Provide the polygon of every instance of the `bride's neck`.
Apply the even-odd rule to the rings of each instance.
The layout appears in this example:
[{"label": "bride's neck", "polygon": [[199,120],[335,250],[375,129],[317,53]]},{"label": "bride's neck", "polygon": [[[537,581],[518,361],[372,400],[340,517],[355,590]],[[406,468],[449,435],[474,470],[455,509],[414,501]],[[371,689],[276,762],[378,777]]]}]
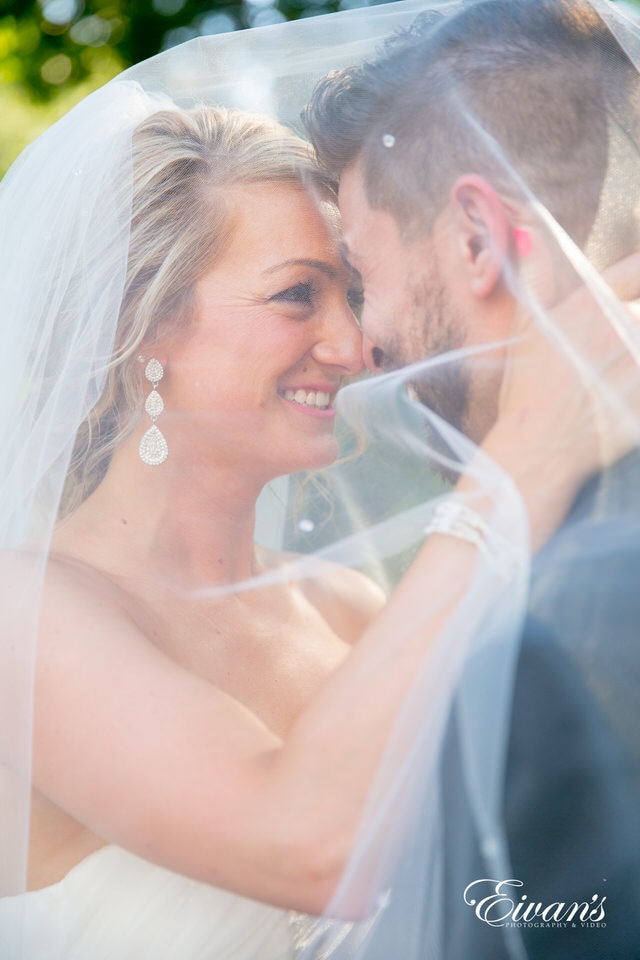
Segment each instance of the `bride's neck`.
[{"label": "bride's neck", "polygon": [[150,467],[127,455],[127,451],[117,451],[103,481],[74,514],[60,524],[54,538],[54,548],[118,577],[153,577],[182,586],[194,587],[237,582],[257,573],[254,543],[255,506],[262,485],[255,477],[209,464],[181,467],[168,461],[157,467]]}]

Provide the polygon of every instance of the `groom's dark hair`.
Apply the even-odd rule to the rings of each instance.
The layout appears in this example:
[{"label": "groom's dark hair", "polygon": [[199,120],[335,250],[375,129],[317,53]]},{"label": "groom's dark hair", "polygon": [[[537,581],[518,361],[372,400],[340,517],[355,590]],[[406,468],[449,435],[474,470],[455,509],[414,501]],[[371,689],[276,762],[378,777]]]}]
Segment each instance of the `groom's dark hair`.
[{"label": "groom's dark hair", "polygon": [[[491,181],[500,192],[523,197],[525,184],[579,244],[584,245],[596,219],[605,177],[611,168],[612,143],[616,141],[616,184],[622,181],[620,166],[635,166],[628,179],[637,200],[640,177],[636,168],[640,101],[635,68],[593,7],[584,0],[484,0],[459,4],[452,13],[429,12],[419,17],[410,28],[391,37],[373,60],[329,75],[318,84],[303,117],[321,162],[336,180],[356,160],[360,161],[369,204],[392,212],[405,234],[429,232],[456,178],[463,173],[479,173]],[[626,223],[627,234],[618,220],[613,250],[613,231],[601,241],[611,260],[635,243],[635,221]]]}]

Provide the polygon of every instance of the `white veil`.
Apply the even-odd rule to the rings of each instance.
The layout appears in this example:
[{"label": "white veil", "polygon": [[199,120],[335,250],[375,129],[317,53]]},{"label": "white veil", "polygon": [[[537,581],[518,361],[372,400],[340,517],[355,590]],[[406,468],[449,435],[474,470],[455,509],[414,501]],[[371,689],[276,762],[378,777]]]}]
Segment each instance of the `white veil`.
[{"label": "white veil", "polygon": [[[400,951],[410,957],[633,957],[639,933],[628,919],[638,898],[639,827],[636,815],[639,743],[634,719],[639,667],[628,616],[632,607],[640,528],[635,493],[622,494],[633,472],[636,452],[611,463],[607,450],[616,428],[626,424],[637,437],[637,420],[628,389],[636,379],[640,345],[637,325],[595,272],[637,248],[638,87],[634,67],[638,36],[635,25],[611,5],[583,4],[579,31],[600,22],[590,41],[601,57],[588,140],[602,147],[595,172],[578,123],[563,148],[585,158],[576,182],[598,182],[596,197],[576,191],[589,227],[581,239],[564,200],[572,194],[554,133],[553,108],[536,100],[530,72],[531,38],[541,52],[551,33],[576,6],[570,3],[523,3],[497,4],[493,20],[474,2],[424,13],[413,37],[396,38],[387,49],[314,95],[326,127],[310,113],[310,132],[330,170],[350,165],[348,124],[367,131],[356,156],[372,203],[404,214],[416,200],[402,180],[421,187],[428,206],[432,179],[439,186],[443,204],[461,161],[488,178],[509,196],[520,195],[531,213],[546,228],[557,267],[570,265],[600,307],[600,317],[577,316],[572,330],[555,323],[543,285],[527,271],[528,246],[517,247],[519,269],[503,273],[512,294],[587,385],[604,416],[598,427],[603,469],[579,494],[566,522],[532,562],[509,566],[511,544],[520,559],[528,553],[527,525],[509,486],[498,485],[484,463],[478,482],[495,494],[493,516],[506,583],[489,563],[480,564],[459,608],[441,633],[406,704],[372,796],[361,839],[332,909],[335,914],[376,875],[377,903],[370,901],[370,928],[353,932],[335,954],[380,959]],[[630,380],[605,373],[613,357],[587,358],[577,338],[586,329],[612,327],[632,359]],[[442,462],[442,447],[448,451],[445,467],[470,472],[472,452],[444,423],[423,409],[431,443],[421,452],[430,463]],[[439,401],[438,357],[404,373],[405,381],[423,383],[423,396]],[[483,366],[482,346],[471,357],[465,349],[446,353],[443,363]],[[386,156],[398,151],[396,173],[381,181]],[[493,102],[485,76],[502,77],[504,88]],[[376,97],[367,128],[360,115],[366,94]],[[570,82],[557,90],[558,101],[576,96]],[[530,100],[542,113],[529,132]],[[420,65],[403,77],[402,58]],[[500,121],[499,110],[514,113],[512,125]],[[554,455],[549,447],[549,483],[553,483]],[[425,597],[425,618],[438,602]],[[535,166],[549,164],[547,179]],[[566,699],[557,715],[552,701]],[[403,110],[403,95],[416,111]],[[420,100],[436,107],[420,111]],[[575,455],[568,442],[563,456]],[[420,130],[412,141],[409,125]]]},{"label": "white veil", "polygon": [[[528,515],[514,482],[457,429],[414,399],[406,384],[438,378],[442,368],[486,363],[488,345],[455,351],[401,371],[361,381],[341,391],[339,409],[346,433],[345,457],[316,484],[275,483],[257,523],[273,545],[302,555],[260,578],[259,584],[312,577],[328,561],[364,570],[391,591],[416,554],[439,505],[449,494],[437,471],[454,480],[466,470],[489,503],[487,549],[479,552],[461,603],[437,634],[407,696],[375,780],[349,863],[323,920],[300,936],[301,956],[373,960],[445,958],[591,956],[629,957],[636,920],[625,912],[640,890],[636,799],[640,775],[640,742],[637,701],[640,664],[630,639],[637,621],[640,519],[635,452],[595,477],[577,500],[569,522],[530,563]],[[302,131],[300,114],[320,77],[374,56],[383,40],[427,10],[450,19],[466,4],[402,2],[189,42],[130,69],[77,106],[24,153],[0,186],[0,255],[3,345],[0,376],[2,591],[3,630],[0,651],[0,896],[26,890],[35,638],[42,576],[77,429],[101,393],[113,348],[126,271],[132,190],[131,139],[137,124],[158,110],[209,103],[264,113]],[[525,894],[540,904],[589,904],[574,940],[560,939],[560,907],[545,920],[488,923],[477,901],[502,881],[518,880],[519,848],[513,850],[509,817],[512,810],[518,842],[542,828],[543,810],[521,812],[521,797],[505,793],[506,769],[536,761],[538,745],[527,740],[519,756],[510,738],[514,691],[553,752],[571,744],[567,731],[544,726],[552,712],[546,697],[597,705],[577,776],[588,811],[576,812],[576,831],[606,816],[602,837],[583,836],[594,855],[582,865],[567,810],[554,826],[563,835],[538,840],[559,882]],[[585,256],[540,200],[529,176],[462,100],[451,126],[462,125],[518,185],[533,219],[544,224],[558,269],[568,262],[599,305],[602,327],[614,326],[630,357],[640,358],[638,328],[596,271],[635,247],[638,236],[621,237],[615,226],[638,201],[638,143],[611,103],[608,130],[596,134],[611,140],[602,200]],[[589,385],[607,431],[613,419],[635,426],[637,409],[628,403],[629,381],[613,384],[572,325],[558,329],[552,309],[522,271],[508,277],[512,294]],[[543,637],[543,669],[547,693],[519,692],[523,624]],[[639,58],[640,34],[614,7],[592,4],[633,63]],[[399,637],[438,622],[441,601],[425,582],[422,602],[397,620]],[[608,927],[594,917],[607,883],[612,888],[603,916],[614,916]],[[582,873],[580,883],[558,863],[554,848]],[[531,803],[555,803],[535,791],[536,769],[532,769]],[[568,603],[562,601],[566,577],[574,576]],[[609,468],[606,432],[602,434],[603,465]],[[499,902],[521,901],[511,887]],[[2,956],[22,957],[17,941]],[[477,895],[467,887],[486,880]],[[607,874],[599,871],[607,848]],[[566,641],[578,630],[580,643]]]}]

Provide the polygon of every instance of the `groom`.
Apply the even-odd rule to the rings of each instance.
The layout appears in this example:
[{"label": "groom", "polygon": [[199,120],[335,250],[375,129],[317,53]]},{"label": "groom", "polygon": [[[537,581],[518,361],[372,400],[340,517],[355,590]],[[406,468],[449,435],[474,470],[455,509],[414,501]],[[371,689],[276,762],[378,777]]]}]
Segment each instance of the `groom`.
[{"label": "groom", "polygon": [[[328,76],[318,87],[304,117],[321,160],[338,179],[347,253],[363,280],[367,300],[362,320],[367,365],[383,372],[462,346],[508,339],[517,304],[505,279],[505,263],[544,265],[538,297],[549,307],[575,287],[575,275],[551,269],[561,258],[553,240],[533,214],[523,182],[599,269],[639,247],[635,212],[640,196],[636,143],[640,145],[640,100],[636,71],[592,7],[581,0],[482,0],[459,6],[453,14],[424,14],[407,33],[391,39],[374,61]],[[579,495],[565,524],[535,562],[514,695],[504,792],[504,815],[513,873],[495,878],[477,846],[456,729],[452,723],[442,760],[445,825],[444,957],[448,960],[498,960],[511,956],[504,926],[493,926],[472,903],[505,893],[543,905],[517,926],[530,957],[542,960],[629,960],[640,956],[640,456],[633,452],[590,481]],[[480,442],[496,419],[502,372],[499,361],[474,371],[459,365],[445,383],[417,385],[422,400],[474,440]],[[383,914],[374,960],[393,960],[404,955],[397,931],[412,930],[410,908],[399,899]],[[560,909],[546,905],[589,903],[588,915],[562,926]],[[415,929],[407,934],[406,955],[422,957],[408,948],[421,937]],[[524,883],[520,889],[495,886],[513,877]]]}]

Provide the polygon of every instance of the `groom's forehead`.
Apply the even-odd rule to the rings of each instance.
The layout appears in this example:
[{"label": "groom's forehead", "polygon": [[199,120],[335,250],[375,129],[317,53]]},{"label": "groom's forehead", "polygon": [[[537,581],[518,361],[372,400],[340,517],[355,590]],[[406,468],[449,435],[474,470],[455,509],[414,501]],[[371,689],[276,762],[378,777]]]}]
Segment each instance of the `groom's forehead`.
[{"label": "groom's forehead", "polygon": [[359,269],[359,261],[378,246],[392,241],[400,242],[401,230],[396,218],[392,212],[381,207],[371,205],[367,192],[366,177],[361,162],[356,162],[345,170],[340,180],[339,191],[339,206],[342,219],[343,245],[345,256],[354,267]]},{"label": "groom's forehead", "polygon": [[342,223],[343,236],[342,241],[345,257],[354,268],[359,269],[359,261],[363,254],[363,245],[373,229],[375,217],[368,201],[362,170],[358,164],[354,164],[345,170],[340,180],[338,200]]},{"label": "groom's forehead", "polygon": [[[421,210],[421,199],[418,195],[414,199],[412,218],[408,223],[397,215],[394,209],[371,202],[368,195],[365,167],[363,160],[357,160],[344,171],[339,183],[339,205],[342,221],[342,249],[344,257],[353,268],[364,276],[371,269],[384,269],[385,275],[389,276],[390,260],[399,268],[404,260],[410,260],[415,267],[417,256],[430,254],[436,241],[435,222],[430,210]],[[446,194],[438,208],[438,215],[446,210],[451,198]]]}]

